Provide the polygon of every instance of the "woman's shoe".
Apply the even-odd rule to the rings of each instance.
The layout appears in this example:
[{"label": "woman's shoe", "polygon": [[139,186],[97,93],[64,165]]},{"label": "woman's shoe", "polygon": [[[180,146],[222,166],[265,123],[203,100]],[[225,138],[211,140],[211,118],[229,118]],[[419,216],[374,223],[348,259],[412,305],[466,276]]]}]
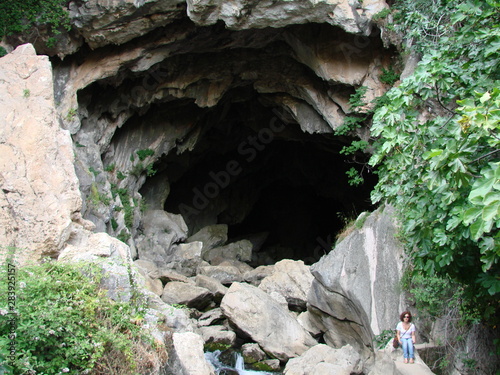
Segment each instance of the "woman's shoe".
[{"label": "woman's shoe", "polygon": [[414,363],[414,359],[413,358],[409,360],[411,361],[408,363],[413,364]]},{"label": "woman's shoe", "polygon": [[405,365],[406,364],[408,363],[408,359],[405,358],[404,361]]}]

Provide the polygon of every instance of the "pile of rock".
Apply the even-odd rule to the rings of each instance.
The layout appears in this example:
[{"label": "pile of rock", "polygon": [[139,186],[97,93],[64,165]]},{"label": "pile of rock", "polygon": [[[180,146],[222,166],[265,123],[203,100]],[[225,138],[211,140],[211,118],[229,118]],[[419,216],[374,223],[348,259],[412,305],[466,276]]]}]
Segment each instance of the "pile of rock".
[{"label": "pile of rock", "polygon": [[[332,371],[340,369],[346,374],[361,372],[362,364],[361,357],[349,344],[339,350],[317,342],[318,331],[311,322],[306,307],[308,294],[313,278],[308,267],[302,261],[284,260],[270,266],[261,266],[255,269],[240,261],[228,257],[224,265],[208,265],[200,260],[200,274],[188,277],[174,270],[158,269],[152,262],[139,260],[134,262],[148,282],[149,287],[168,305],[180,308],[189,315],[191,323],[186,331],[173,333],[173,352],[170,367],[179,374],[213,374],[213,369],[205,364],[204,350],[239,348],[248,368],[278,371],[285,365],[285,374],[304,374],[318,366]],[[235,272],[223,271],[227,268]]]},{"label": "pile of rock", "polygon": [[[159,267],[152,261],[140,259],[134,262],[145,279],[147,287],[168,305],[178,307],[183,306],[193,320],[194,333],[201,337],[204,347],[213,349],[241,347],[246,362],[258,368],[264,367],[273,370],[277,370],[290,359],[299,356],[318,343],[314,337],[318,331],[307,327],[307,296],[313,280],[309,267],[301,261],[283,260],[273,265],[252,267],[247,263],[251,260],[252,244],[246,240],[225,244],[227,237],[227,227],[219,225],[205,228],[189,238],[187,243],[177,245],[176,260],[168,264],[172,267],[164,266]],[[199,339],[184,339],[173,345],[183,345],[199,343]],[[196,350],[191,350],[188,362],[192,362],[192,354]]]},{"label": "pile of rock", "polygon": [[[212,369],[208,365],[206,371],[200,369],[206,361],[203,354],[204,349],[220,349],[229,348],[241,350],[248,367],[278,371],[284,368],[284,374],[333,373],[368,373],[385,361],[384,355],[373,355],[373,337],[394,320],[390,313],[390,307],[400,303],[400,296],[395,289],[399,278],[398,253],[400,249],[394,241],[391,209],[377,211],[367,217],[362,216],[362,228],[353,230],[335,249],[310,268],[301,261],[286,259],[272,265],[250,266],[252,258],[258,250],[250,241],[242,240],[227,244],[227,225],[210,225],[171,248],[176,249],[159,264],[151,260],[139,259],[134,262],[144,277],[146,285],[165,306],[181,307],[186,317],[183,326],[170,322],[169,327],[176,326],[173,342],[174,353],[171,357],[171,367],[179,374],[211,374]],[[381,292],[385,298],[378,298]]]}]

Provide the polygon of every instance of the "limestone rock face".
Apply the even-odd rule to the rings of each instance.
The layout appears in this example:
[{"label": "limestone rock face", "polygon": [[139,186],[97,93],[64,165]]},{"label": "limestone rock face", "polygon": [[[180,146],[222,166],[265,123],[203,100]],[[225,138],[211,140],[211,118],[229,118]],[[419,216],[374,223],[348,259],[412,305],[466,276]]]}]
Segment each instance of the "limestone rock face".
[{"label": "limestone rock face", "polygon": [[283,361],[301,354],[310,347],[315,345],[316,341],[309,335],[289,312],[261,290],[251,285],[240,283],[233,283],[226,294],[221,303],[221,309],[230,321],[252,338],[266,352]]},{"label": "limestone rock face", "polygon": [[402,246],[395,238],[396,231],[391,208],[379,209],[367,217],[361,229],[355,229],[336,246],[334,250],[310,268],[315,279],[312,285],[308,298],[311,312],[320,317],[324,325],[325,339],[326,343],[335,347],[341,347],[348,343],[358,348],[372,346],[372,335],[376,335],[385,329],[391,329],[398,320],[398,311],[402,311],[402,299],[399,288],[401,269]]},{"label": "limestone rock face", "polygon": [[16,257],[21,263],[29,259],[36,260],[43,256],[57,256],[64,247],[75,225],[84,224],[91,228],[91,224],[82,222],[80,212],[82,202],[79,191],[79,183],[74,171],[72,143],[69,132],[60,128],[57,114],[54,107],[53,85],[51,64],[46,56],[37,56],[32,45],[21,45],[14,51],[0,59],[0,160],[0,244],[16,249]]},{"label": "limestone rock face", "polygon": [[241,0],[233,2],[208,0],[187,0],[188,10],[188,15],[195,23],[203,25],[211,25],[222,19],[228,28],[233,29],[260,28],[271,26],[276,27],[282,27],[287,25],[308,22],[327,23],[340,26],[352,33],[368,32],[367,19],[359,1],[345,0],[329,1],[325,0],[313,1],[309,0],[281,1],[267,1],[262,3],[254,0]]},{"label": "limestone rock face", "polygon": [[150,0],[143,1],[123,0],[94,0],[80,3],[70,2],[70,17],[81,35],[91,48],[97,48],[109,44],[122,44],[134,38],[171,22],[183,11],[183,0],[170,0],[166,1]]}]

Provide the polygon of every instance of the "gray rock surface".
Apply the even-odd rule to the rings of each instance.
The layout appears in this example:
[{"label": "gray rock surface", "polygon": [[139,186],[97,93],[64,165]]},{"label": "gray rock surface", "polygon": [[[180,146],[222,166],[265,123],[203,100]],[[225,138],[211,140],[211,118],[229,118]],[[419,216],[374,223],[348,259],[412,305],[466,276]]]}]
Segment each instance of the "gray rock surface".
[{"label": "gray rock surface", "polygon": [[357,351],[350,346],[345,346],[339,349],[335,349],[324,344],[319,344],[309,349],[299,357],[291,359],[287,362],[283,375],[326,375],[330,374],[347,375],[361,373],[362,369],[362,365],[361,358]]},{"label": "gray rock surface", "polygon": [[[38,260],[44,256],[57,257],[67,244],[73,232],[80,228],[93,229],[93,224],[83,220],[80,213],[82,202],[73,165],[74,157],[70,133],[60,128],[57,112],[55,111],[51,64],[47,56],[37,56],[32,45],[21,45],[14,51],[0,59],[0,162],[0,244],[16,249],[15,256],[20,263],[30,260]],[[5,259],[6,253],[0,250],[0,261]]]},{"label": "gray rock surface", "polygon": [[286,259],[276,263],[272,274],[263,279],[258,287],[269,294],[275,292],[283,296],[286,300],[290,309],[294,311],[304,311],[306,308],[307,298],[312,282],[314,278],[310,272],[310,267],[305,265],[303,261],[295,261]]},{"label": "gray rock surface", "polygon": [[170,370],[177,375],[216,375],[213,366],[207,362],[204,356],[203,347],[204,342],[201,336],[192,332],[186,332],[182,333],[173,333],[173,354],[170,360]]},{"label": "gray rock surface", "polygon": [[283,361],[301,354],[310,347],[315,345],[316,341],[300,325],[295,318],[289,311],[282,307],[263,291],[253,286],[242,283],[233,283],[226,294],[221,303],[221,309],[230,321],[252,338],[267,353]]},{"label": "gray rock surface", "polygon": [[166,284],[163,290],[161,297],[164,302],[170,304],[175,304],[184,305],[201,310],[210,304],[213,294],[207,289],[181,282],[177,282],[173,281]]},{"label": "gray rock surface", "polygon": [[399,285],[401,274],[402,245],[395,238],[397,230],[394,224],[393,211],[389,206],[377,210],[366,218],[361,229],[355,229],[335,247],[335,249],[310,268],[315,279],[309,294],[308,301],[311,307],[310,311],[320,317],[325,327],[325,342],[335,347],[341,347],[348,343],[359,348],[372,345],[373,335],[377,335],[385,329],[391,329],[398,320],[398,311],[402,311],[403,303]]}]

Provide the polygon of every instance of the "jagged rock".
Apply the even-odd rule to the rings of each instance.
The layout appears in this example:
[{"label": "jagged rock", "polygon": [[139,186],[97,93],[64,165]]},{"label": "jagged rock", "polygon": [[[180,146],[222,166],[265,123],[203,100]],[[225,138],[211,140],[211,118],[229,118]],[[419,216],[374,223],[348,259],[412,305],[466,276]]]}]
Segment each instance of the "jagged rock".
[{"label": "jagged rock", "polygon": [[186,283],[194,283],[193,280],[175,271],[169,269],[161,268],[160,268],[158,272],[158,278],[163,282],[161,283],[165,284],[172,281],[178,281]]},{"label": "jagged rock", "polygon": [[154,279],[146,275],[145,277],[146,287],[146,288],[160,297],[163,293],[163,287],[164,289],[162,282],[158,279]]},{"label": "jagged rock", "polygon": [[223,1],[203,0],[187,0],[189,17],[196,23],[202,25],[214,25],[218,20],[222,20],[228,28],[233,29],[262,28],[270,26],[275,27],[283,27],[290,24],[298,24],[306,22],[327,23],[339,26],[352,33],[369,33],[370,25],[362,9],[355,6],[360,3],[346,0],[333,3],[325,0],[313,1],[304,1],[300,0],[269,2],[255,8],[256,2],[248,0],[228,3]]},{"label": "jagged rock", "polygon": [[243,280],[255,286],[259,286],[261,282],[265,277],[269,276],[273,273],[274,265],[267,265],[265,266],[260,266],[243,274]]},{"label": "jagged rock", "polygon": [[395,365],[395,363],[388,354],[378,351],[380,352],[376,352],[374,364],[370,368],[367,375],[377,375],[381,374],[388,375],[398,375],[399,373]]},{"label": "jagged rock", "polygon": [[303,311],[306,309],[307,297],[311,284],[314,278],[310,272],[309,267],[305,265],[303,261],[283,260],[274,265],[273,273],[262,280],[258,287],[269,294],[275,292],[282,295],[286,300],[291,311]]},{"label": "jagged rock", "polygon": [[288,302],[287,301],[283,295],[275,291],[270,291],[272,292],[267,293],[270,297],[284,309],[287,310],[289,310]]},{"label": "jagged rock", "polygon": [[202,251],[203,255],[209,250],[216,247],[224,245],[227,241],[228,226],[224,224],[218,224],[216,225],[206,226],[198,231],[198,232],[187,238],[186,242],[193,242],[197,241],[202,242],[203,246],[203,250]]},{"label": "jagged rock", "polygon": [[267,353],[283,361],[301,354],[310,347],[315,345],[316,341],[305,331],[291,314],[260,289],[247,284],[234,282],[221,302],[221,309],[231,322],[253,339]]},{"label": "jagged rock", "polygon": [[172,269],[183,275],[189,277],[197,275],[197,269],[206,262],[203,261],[201,256],[202,252],[202,242],[189,242],[191,243],[181,244],[173,246],[171,251],[172,255],[168,258],[168,262],[164,268]]},{"label": "jagged rock", "polygon": [[253,246],[251,242],[247,240],[242,240],[235,242],[231,243],[224,246],[217,247],[203,251],[203,259],[207,261],[212,264],[214,260],[218,259],[227,260],[238,260],[244,262],[248,262],[252,260],[252,250]]},{"label": "jagged rock", "polygon": [[161,297],[163,301],[169,304],[177,304],[184,305],[201,310],[210,304],[214,295],[207,289],[181,282],[177,282],[173,281],[166,284],[163,290]]},{"label": "jagged rock", "polygon": [[[21,45],[10,53],[0,59],[0,124],[0,237],[0,244],[16,249],[15,257],[21,264],[28,260],[38,260],[44,256],[57,257],[66,245],[75,226],[92,229],[92,224],[81,219],[80,211],[82,202],[73,165],[74,157],[70,133],[60,128],[57,114],[54,107],[53,80],[51,64],[47,56],[37,56],[32,45]],[[0,254],[0,262],[7,254]]]},{"label": "jagged rock", "polygon": [[173,305],[169,305],[162,301],[160,297],[150,292],[148,296],[148,306],[158,313],[161,316],[160,323],[164,324],[174,332],[193,332],[196,328],[196,324],[190,317],[189,309]]},{"label": "jagged rock", "polygon": [[259,345],[255,343],[248,343],[243,345],[242,344],[241,352],[245,363],[250,364],[257,362],[263,361],[266,357],[266,356],[265,352],[261,349]]},{"label": "jagged rock", "polygon": [[349,345],[343,347],[339,349],[335,349],[323,344],[318,344],[308,350],[299,357],[292,359],[288,361],[284,370],[284,375],[325,375],[330,374],[349,375],[355,373],[361,373],[362,367],[361,359],[358,353]]},{"label": "jagged rock", "polygon": [[208,326],[221,323],[222,321],[226,319],[222,312],[220,308],[215,308],[213,309],[208,311],[203,314],[198,318],[197,322],[200,327],[204,326]]},{"label": "jagged rock", "polygon": [[181,215],[175,215],[162,210],[148,210],[144,215],[142,219],[143,231],[143,235],[138,236],[135,241],[138,252],[139,258],[143,260],[150,260],[160,267],[165,266],[172,257],[172,244],[185,240],[187,236],[188,229]]},{"label": "jagged rock", "polygon": [[169,362],[171,373],[181,375],[216,375],[212,365],[206,361],[203,350],[204,343],[201,336],[192,332],[176,333],[173,334],[173,352]]},{"label": "jagged rock", "polygon": [[141,275],[143,279],[144,285],[148,290],[159,296],[161,296],[163,292],[163,287],[162,281],[156,278],[152,278],[144,268],[137,267],[138,271],[140,275]]},{"label": "jagged rock", "polygon": [[338,347],[350,344],[357,348],[372,346],[373,335],[379,334],[382,330],[391,328],[398,319],[398,311],[403,311],[402,298],[399,288],[401,273],[400,259],[404,247],[394,238],[397,231],[394,225],[393,210],[389,207],[379,209],[367,217],[361,229],[355,229],[326,256],[310,268],[315,279],[308,296],[309,311],[319,317],[323,325],[325,342],[331,346]]},{"label": "jagged rock", "polygon": [[139,269],[144,271],[145,274],[154,279],[160,278],[159,277],[159,270],[155,263],[154,262],[143,259],[138,259],[134,261],[134,263]]},{"label": "jagged rock", "polygon": [[218,266],[227,266],[236,267],[242,275],[254,269],[251,266],[244,262],[234,259],[227,259],[220,262],[215,262],[211,265]]},{"label": "jagged rock", "polygon": [[220,303],[223,297],[227,292],[228,287],[223,286],[221,282],[214,278],[204,275],[199,275],[195,276],[195,281],[196,285],[205,288],[209,290],[213,293],[215,303]]},{"label": "jagged rock", "polygon": [[224,265],[214,266],[208,265],[206,266],[202,266],[198,268],[199,274],[210,277],[220,282],[221,284],[226,285],[230,284],[234,282],[239,282],[243,279],[240,270],[236,266],[230,265]]},{"label": "jagged rock", "polygon": [[94,0],[81,3],[72,2],[69,7],[71,19],[86,42],[93,49],[109,44],[122,44],[134,38],[171,22],[180,16],[183,12],[183,0],[172,0],[168,1],[148,0],[140,2],[117,0],[98,1]]},{"label": "jagged rock", "polygon": [[203,338],[206,344],[218,344],[226,346],[231,347],[235,344],[236,340],[236,334],[232,331],[228,331],[226,327],[218,325],[219,326],[212,325],[210,326],[204,326],[200,327],[200,331]]},{"label": "jagged rock", "polygon": [[300,324],[314,337],[321,334],[321,327],[323,326],[320,319],[315,315],[310,313],[309,311],[304,311],[298,315],[297,319]]}]

